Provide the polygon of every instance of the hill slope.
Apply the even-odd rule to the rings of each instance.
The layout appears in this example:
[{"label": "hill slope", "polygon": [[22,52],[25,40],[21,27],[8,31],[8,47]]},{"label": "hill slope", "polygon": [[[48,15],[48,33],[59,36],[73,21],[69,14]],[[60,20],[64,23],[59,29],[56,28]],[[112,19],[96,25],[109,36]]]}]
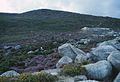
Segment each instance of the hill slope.
[{"label": "hill slope", "polygon": [[118,29],[120,28],[120,19],[113,18],[107,17],[102,17],[89,15],[85,15],[76,13],[69,12],[59,11],[44,9],[39,9],[41,10],[36,10],[19,14],[18,14],[0,13],[0,36],[1,40],[0,41],[5,41],[9,39],[16,39],[14,40],[21,39],[25,39],[25,36],[27,36],[31,34],[38,33],[41,31],[54,31],[58,32],[71,31],[75,31],[82,28],[83,27],[87,26],[90,27],[107,27],[111,28]]}]

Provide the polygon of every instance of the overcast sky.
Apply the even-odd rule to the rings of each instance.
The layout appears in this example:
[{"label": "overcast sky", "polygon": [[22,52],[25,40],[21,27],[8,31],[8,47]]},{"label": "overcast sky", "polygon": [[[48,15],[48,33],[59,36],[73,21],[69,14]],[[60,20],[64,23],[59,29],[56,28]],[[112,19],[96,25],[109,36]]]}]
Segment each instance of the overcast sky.
[{"label": "overcast sky", "polygon": [[120,0],[0,0],[0,12],[5,12],[16,13],[20,13],[36,9],[48,9],[61,10],[73,12],[77,12],[83,14],[89,14],[96,15],[105,16],[109,16],[113,17],[120,18]]}]

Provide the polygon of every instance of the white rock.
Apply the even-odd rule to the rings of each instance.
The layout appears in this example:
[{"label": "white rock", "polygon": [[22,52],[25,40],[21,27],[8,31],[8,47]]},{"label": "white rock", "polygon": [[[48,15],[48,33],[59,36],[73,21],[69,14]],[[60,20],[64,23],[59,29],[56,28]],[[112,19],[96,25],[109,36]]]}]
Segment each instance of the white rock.
[{"label": "white rock", "polygon": [[31,51],[27,52],[27,54],[31,54],[35,52],[34,51]]},{"label": "white rock", "polygon": [[60,71],[61,73],[61,69],[50,69],[46,70],[42,70],[39,72],[35,72],[31,74],[33,75],[37,75],[42,72],[43,73],[47,73],[53,75],[58,75],[59,73]]},{"label": "white rock", "polygon": [[19,49],[22,48],[21,45],[18,45],[14,47],[17,51]]},{"label": "white rock", "polygon": [[56,65],[57,68],[59,68],[64,65],[67,64],[69,64],[73,62],[73,60],[67,56],[65,56],[61,58]]},{"label": "white rock", "polygon": [[112,66],[111,65],[108,61],[104,60],[98,62],[97,63],[91,64],[89,64],[84,66],[87,72],[89,77],[92,79],[102,80],[111,75],[112,70]]},{"label": "white rock", "polygon": [[15,76],[19,76],[20,74],[13,70],[9,71],[8,71],[4,73],[1,75],[0,76],[4,76],[8,77]]}]

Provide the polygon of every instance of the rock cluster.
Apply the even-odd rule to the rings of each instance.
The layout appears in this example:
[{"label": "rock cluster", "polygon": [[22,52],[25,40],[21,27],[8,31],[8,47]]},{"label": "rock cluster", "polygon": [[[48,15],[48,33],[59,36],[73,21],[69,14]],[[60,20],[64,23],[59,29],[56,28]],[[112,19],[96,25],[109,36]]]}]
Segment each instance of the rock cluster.
[{"label": "rock cluster", "polygon": [[[44,65],[40,62],[47,63],[51,63],[47,65],[49,66],[52,66],[57,69],[55,69],[43,70],[42,72],[50,73],[50,74],[54,75],[58,75],[60,79],[60,80],[56,82],[100,82],[105,80],[103,79],[109,78],[113,76],[113,70],[117,70],[118,75],[113,80],[113,82],[120,82],[120,49],[119,44],[120,46],[120,37],[118,37],[112,40],[106,41],[99,43],[97,47],[93,49],[92,50],[90,53],[86,53],[83,51],[75,47],[69,43],[66,43],[58,47],[58,52],[57,56],[55,55],[52,56],[54,57],[48,57],[48,59],[46,59],[51,61],[46,62],[45,58],[41,56],[33,58],[29,63],[27,63],[28,66],[32,64],[33,64],[33,66],[37,64],[38,69],[42,68],[43,66]],[[63,65],[64,66],[66,64],[81,64],[88,60],[88,59],[93,60],[91,61],[95,63],[86,64],[88,65],[83,65],[87,73],[86,75],[78,75],[73,77],[59,76],[59,72],[61,71]],[[4,73],[0,76],[15,76],[20,75],[17,72],[13,71],[9,71]],[[30,67],[25,69],[26,71],[34,69]],[[88,78],[92,80],[90,80],[86,79]],[[56,60],[59,59],[59,61]],[[34,70],[36,68],[35,66]],[[33,73],[36,74],[38,73]],[[44,64],[46,65],[48,64]],[[55,58],[57,59],[54,59]]]}]

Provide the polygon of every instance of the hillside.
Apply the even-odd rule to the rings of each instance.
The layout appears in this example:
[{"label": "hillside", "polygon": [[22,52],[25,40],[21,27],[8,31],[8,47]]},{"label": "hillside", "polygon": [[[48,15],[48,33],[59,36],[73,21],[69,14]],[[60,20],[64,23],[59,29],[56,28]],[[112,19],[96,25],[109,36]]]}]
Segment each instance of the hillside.
[{"label": "hillside", "polygon": [[118,29],[120,28],[120,19],[113,18],[107,17],[94,16],[90,15],[85,15],[76,13],[60,11],[44,9],[39,9],[41,10],[36,10],[23,13],[19,14],[0,13],[0,41],[1,43],[5,42],[18,41],[16,40],[28,39],[29,37],[30,36],[42,32],[40,31],[64,32],[72,31],[76,31],[86,26],[89,27],[107,27],[111,28]]}]

